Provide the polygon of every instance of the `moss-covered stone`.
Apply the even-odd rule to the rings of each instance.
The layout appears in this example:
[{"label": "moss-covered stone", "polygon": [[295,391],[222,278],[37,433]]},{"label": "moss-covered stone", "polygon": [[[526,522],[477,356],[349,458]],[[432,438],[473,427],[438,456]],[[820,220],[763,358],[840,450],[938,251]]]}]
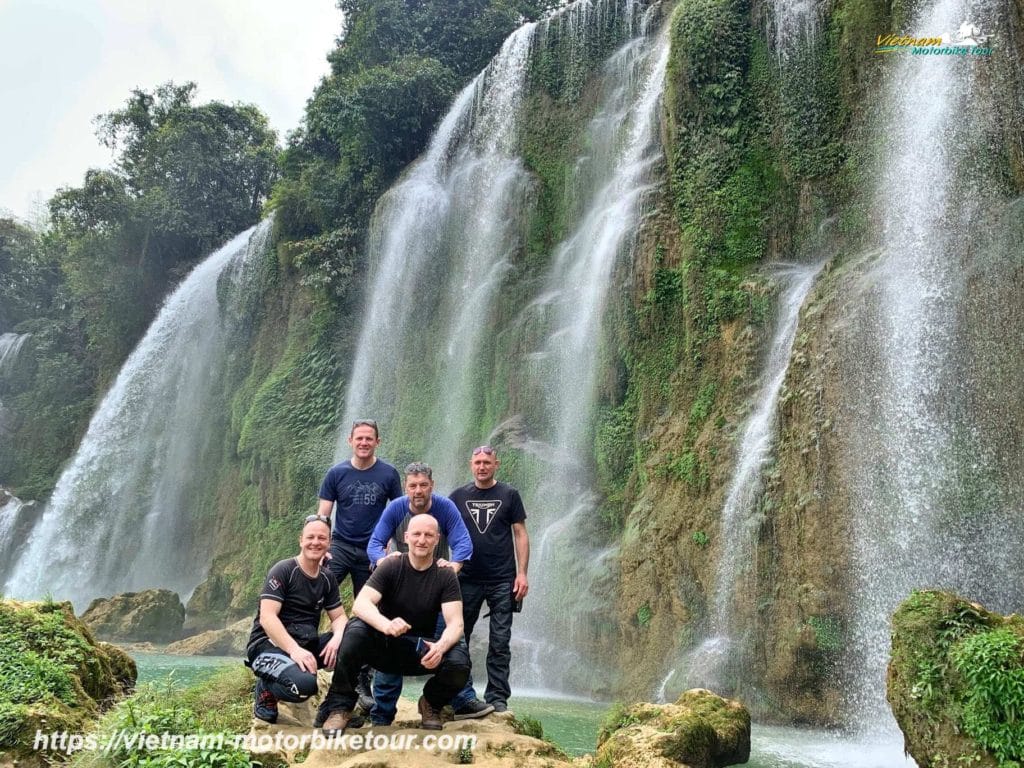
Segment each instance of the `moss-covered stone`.
[{"label": "moss-covered stone", "polygon": [[887,698],[905,738],[905,748],[921,768],[943,768],[965,764],[984,766],[1015,766],[1024,760],[1024,619],[1016,615],[1003,617],[949,592],[915,591],[892,615],[892,654],[887,675]]},{"label": "moss-covered stone", "polygon": [[134,686],[137,675],[135,662],[118,648],[94,640],[88,628],[75,617],[70,603],[30,603],[2,600],[0,604],[0,655],[4,660],[0,673],[0,747],[27,766],[45,765],[44,755],[33,748],[36,730],[82,733],[99,712]]},{"label": "moss-covered stone", "polygon": [[674,704],[658,705],[643,703],[613,710],[599,734],[594,765],[621,768],[636,766],[657,766],[666,768],[683,765],[693,768],[714,768],[747,762],[750,751],[750,714],[739,702],[724,699],[707,690],[695,689],[683,693]]}]

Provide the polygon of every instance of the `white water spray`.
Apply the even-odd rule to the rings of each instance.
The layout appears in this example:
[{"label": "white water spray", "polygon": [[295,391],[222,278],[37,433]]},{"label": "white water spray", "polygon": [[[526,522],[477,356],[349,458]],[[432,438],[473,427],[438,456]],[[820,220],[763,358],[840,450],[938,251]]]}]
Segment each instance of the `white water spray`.
[{"label": "white water spray", "polygon": [[207,450],[222,426],[221,378],[226,357],[224,320],[217,296],[218,279],[264,249],[270,230],[269,221],[239,235],[199,264],[168,298],[93,416],[76,454],[62,475],[4,588],[4,593],[23,598],[37,598],[50,593],[57,599],[71,599],[79,611],[94,597],[150,587],[171,588],[186,598],[205,575],[210,539],[200,522],[216,516],[193,507],[196,476],[201,473]]}]

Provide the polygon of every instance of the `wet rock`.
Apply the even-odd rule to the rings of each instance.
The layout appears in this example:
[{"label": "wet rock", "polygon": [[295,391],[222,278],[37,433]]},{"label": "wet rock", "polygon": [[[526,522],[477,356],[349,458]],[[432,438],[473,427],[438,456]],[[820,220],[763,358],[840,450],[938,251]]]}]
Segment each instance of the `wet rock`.
[{"label": "wet rock", "polygon": [[127,592],[108,598],[96,598],[81,616],[81,620],[99,637],[112,642],[143,642],[166,643],[180,638],[185,612],[185,608],[177,594],[167,589],[152,589],[139,592]]},{"label": "wet rock", "polygon": [[166,647],[165,652],[171,654],[194,656],[212,655],[237,656],[244,655],[253,620],[247,618],[238,621],[223,629],[210,630],[173,642]]}]

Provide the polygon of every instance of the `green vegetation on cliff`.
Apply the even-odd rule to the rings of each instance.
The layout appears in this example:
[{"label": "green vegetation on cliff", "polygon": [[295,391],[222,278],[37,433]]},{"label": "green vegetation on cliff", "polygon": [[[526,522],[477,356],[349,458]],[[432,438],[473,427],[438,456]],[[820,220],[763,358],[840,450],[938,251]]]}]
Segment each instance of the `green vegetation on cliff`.
[{"label": "green vegetation on cliff", "polygon": [[906,749],[921,768],[946,768],[966,764],[1015,768],[1024,761],[1024,619],[1018,616],[1003,617],[947,592],[917,591],[900,605],[892,619],[892,654],[887,677],[887,698],[906,739]]}]

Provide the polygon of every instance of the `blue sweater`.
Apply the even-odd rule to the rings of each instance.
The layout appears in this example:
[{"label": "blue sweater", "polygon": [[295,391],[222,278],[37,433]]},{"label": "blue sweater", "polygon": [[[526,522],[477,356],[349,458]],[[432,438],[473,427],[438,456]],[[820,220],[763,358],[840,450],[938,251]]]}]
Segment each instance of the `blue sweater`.
[{"label": "blue sweater", "polygon": [[[455,504],[450,499],[432,492],[429,512],[438,522],[441,534],[446,537],[451,548],[453,562],[467,562],[472,557],[473,547],[469,533]],[[389,502],[376,525],[370,538],[367,550],[371,565],[387,555],[386,546],[398,527],[409,512],[409,503],[408,496],[402,496]]]}]

